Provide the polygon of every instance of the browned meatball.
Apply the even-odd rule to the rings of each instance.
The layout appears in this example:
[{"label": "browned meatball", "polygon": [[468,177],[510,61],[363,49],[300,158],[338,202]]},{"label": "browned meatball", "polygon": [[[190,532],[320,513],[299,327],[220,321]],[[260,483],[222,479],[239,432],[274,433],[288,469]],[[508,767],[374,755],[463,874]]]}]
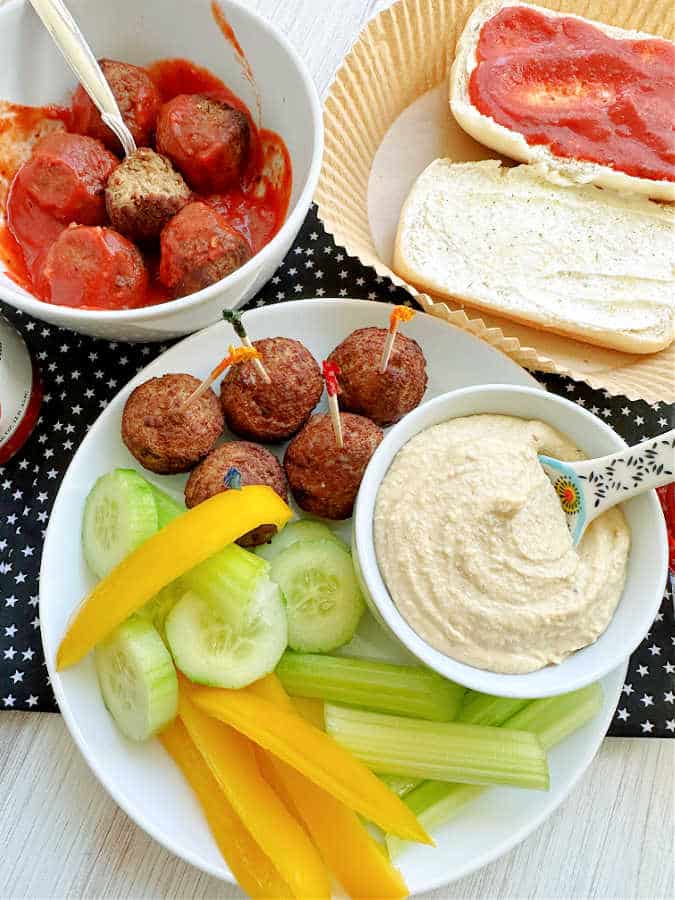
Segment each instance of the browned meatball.
[{"label": "browned meatball", "polygon": [[169,157],[195,190],[205,193],[225,191],[238,181],[246,162],[250,143],[250,127],[246,114],[224,103],[198,94],[183,94],[175,97],[161,107],[157,121],[156,140],[158,150]]},{"label": "browned meatball", "polygon": [[271,384],[264,381],[250,360],[230,369],[222,382],[220,398],[228,427],[239,436],[270,443],[286,440],[302,427],[321,397],[323,386],[321,372],[317,363],[308,350],[297,340],[276,336],[253,342],[270,377]]},{"label": "browned meatball", "polygon": [[299,506],[312,514],[331,519],[345,519],[351,515],[358,490],[367,464],[383,437],[381,429],[370,420],[362,416],[349,413],[340,413],[342,425],[344,446],[341,450],[337,446],[330,416],[324,413],[313,416],[305,427],[289,444],[284,457],[284,466],[289,485]]},{"label": "browned meatball", "polygon": [[252,255],[248,242],[230,226],[221,214],[207,204],[200,201],[187,204],[165,227],[160,237],[161,253],[159,275],[160,281],[173,291],[174,297],[182,297],[198,291],[222,279],[244,264]]},{"label": "browned meatball", "polygon": [[384,427],[396,422],[420,403],[427,387],[426,359],[417,342],[399,332],[396,336],[386,373],[379,373],[379,366],[383,348],[387,335],[387,329],[370,327],[356,330],[332,351],[328,359],[340,366],[340,404],[343,409],[369,417],[377,424]]},{"label": "browned meatball", "polygon": [[126,401],[122,418],[122,439],[133,456],[147,469],[160,474],[170,474],[188,471],[210,452],[223,429],[223,416],[216,395],[210,389],[188,407],[185,413],[178,413],[177,409],[201,383],[198,379],[188,374],[172,374],[148,380],[136,388]]},{"label": "browned meatball", "polygon": [[[229,489],[224,482],[230,468],[236,468],[241,476],[241,485],[268,485],[286,502],[288,497],[286,479],[283,469],[277,459],[266,449],[250,442],[240,441],[231,441],[211,451],[208,455],[191,473],[185,487],[185,502],[187,507],[191,508],[216,494]],[[263,524],[244,535],[236,541],[242,546],[249,547],[269,542],[276,532],[276,526],[272,524]]]},{"label": "browned meatball", "polygon": [[[138,146],[146,146],[150,144],[161,102],[158,90],[147,72],[143,69],[128,63],[107,59],[100,59],[99,64],[117,102],[125,122]],[[73,95],[71,110],[72,114],[72,130],[78,133],[88,135],[101,141],[110,149],[117,153],[121,153],[121,146],[116,136],[103,122],[98,110],[80,84]]]},{"label": "browned meatball", "polygon": [[140,148],[128,157],[117,167],[108,180],[105,194],[107,214],[114,228],[132,240],[141,241],[157,237],[170,219],[190,201],[191,192],[181,175],[175,170],[168,159],[148,148]]}]

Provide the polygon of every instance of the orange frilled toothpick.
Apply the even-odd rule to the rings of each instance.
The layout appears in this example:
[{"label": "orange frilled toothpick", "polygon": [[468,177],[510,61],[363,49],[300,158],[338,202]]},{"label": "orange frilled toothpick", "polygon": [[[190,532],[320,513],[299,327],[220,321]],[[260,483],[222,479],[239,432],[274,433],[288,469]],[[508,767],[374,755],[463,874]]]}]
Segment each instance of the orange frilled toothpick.
[{"label": "orange frilled toothpick", "polygon": [[398,305],[393,308],[390,317],[389,327],[380,362],[379,371],[382,374],[386,372],[394,345],[396,336],[400,323],[409,321],[415,316],[416,311],[409,307]]},{"label": "orange frilled toothpick", "polygon": [[335,363],[324,359],[322,366],[322,370],[328,397],[328,404],[333,428],[338,449],[342,449],[344,446],[338,399],[338,392],[339,388],[337,376],[341,374],[340,367]]},{"label": "orange frilled toothpick", "polygon": [[253,360],[259,358],[260,354],[255,348],[243,346],[237,347],[230,345],[228,349],[228,354],[211,372],[204,380],[177,410],[178,414],[183,414],[191,404],[205,393],[214,381],[229,367],[243,362],[247,360]]}]

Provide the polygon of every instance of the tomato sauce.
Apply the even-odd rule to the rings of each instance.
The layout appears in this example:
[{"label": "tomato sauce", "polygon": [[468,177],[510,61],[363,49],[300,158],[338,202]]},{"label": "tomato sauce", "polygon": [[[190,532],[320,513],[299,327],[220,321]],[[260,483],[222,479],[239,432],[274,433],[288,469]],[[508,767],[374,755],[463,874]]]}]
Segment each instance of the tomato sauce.
[{"label": "tomato sauce", "polygon": [[522,134],[530,145],[547,145],[554,155],[602,164],[630,175],[648,179],[675,181],[675,46],[658,38],[646,40],[614,39],[592,25],[570,17],[554,18],[530,9],[508,7],[486,22],[481,31],[477,49],[478,64],[470,76],[469,91],[471,102],[480,112],[493,118],[497,123]]},{"label": "tomato sauce", "polygon": [[[184,59],[167,59],[155,62],[147,68],[165,103],[177,95],[198,93],[224,102],[244,112],[249,121],[251,136],[249,156],[238,185],[221,194],[201,195],[193,192],[193,199],[200,199],[214,206],[249,243],[254,253],[266,245],[283,225],[289,205],[292,183],[291,160],[283,139],[273,132],[257,128],[248,108],[224,83],[208,70]],[[33,201],[18,178],[13,184],[12,218],[20,224],[20,244],[5,223],[0,226],[0,259],[15,282],[38,296],[39,274],[48,250],[65,226],[46,213]],[[72,124],[69,110],[56,107],[21,107],[4,104],[10,115],[0,119],[0,132],[12,128],[14,140],[0,140],[0,175],[8,183],[26,157],[28,151],[9,153],[6,148],[25,141],[26,133],[40,128],[46,120],[57,118],[69,129]],[[147,288],[138,306],[154,305],[171,299],[170,292],[159,280],[159,251],[157,246],[140,247],[149,275]]]}]

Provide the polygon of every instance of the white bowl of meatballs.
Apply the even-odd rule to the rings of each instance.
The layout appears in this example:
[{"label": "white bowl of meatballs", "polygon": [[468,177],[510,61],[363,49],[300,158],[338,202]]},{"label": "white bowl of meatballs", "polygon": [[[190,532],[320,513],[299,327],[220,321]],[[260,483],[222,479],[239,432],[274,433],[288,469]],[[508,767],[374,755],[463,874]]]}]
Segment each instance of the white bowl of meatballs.
[{"label": "white bowl of meatballs", "polygon": [[270,277],[288,251],[307,213],[318,177],[324,143],[320,99],[301,58],[272,24],[233,0],[195,0],[188,9],[176,0],[101,2],[70,0],[69,7],[98,58],[139,149],[127,157],[74,77],[26,0],[9,0],[0,9],[0,57],[15,61],[0,72],[0,117],[4,125],[0,142],[0,300],[43,320],[90,335],[130,341],[161,340],[196,331],[217,320],[223,308],[233,308],[251,298]]}]

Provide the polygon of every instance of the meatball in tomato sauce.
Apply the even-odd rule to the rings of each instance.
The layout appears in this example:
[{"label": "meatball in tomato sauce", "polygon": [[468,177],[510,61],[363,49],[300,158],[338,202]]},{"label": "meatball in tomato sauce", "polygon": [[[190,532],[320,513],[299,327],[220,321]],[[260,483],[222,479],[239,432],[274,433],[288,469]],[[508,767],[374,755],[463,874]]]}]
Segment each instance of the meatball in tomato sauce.
[{"label": "meatball in tomato sauce", "polygon": [[133,240],[142,241],[158,237],[162,229],[174,215],[189,202],[192,193],[183,178],[172,166],[168,159],[149,148],[139,148],[121,163],[111,175],[106,188],[106,209],[112,226],[121,233]]},{"label": "meatball in tomato sauce", "polygon": [[31,158],[20,168],[15,177],[31,200],[45,212],[64,224],[72,222],[88,225],[104,224],[106,215],[104,193],[107,180],[120,161],[99,142],[89,137],[62,132],[55,132],[42,139],[35,147]]},{"label": "meatball in tomato sauce", "polygon": [[37,280],[38,291],[43,300],[58,305],[86,308],[125,309],[142,305],[145,299],[148,276],[142,256],[135,245],[110,228],[72,225],[61,232],[49,249]]},{"label": "meatball in tomato sauce", "polygon": [[236,184],[245,166],[250,146],[250,127],[246,114],[224,103],[196,94],[183,94],[177,96],[161,107],[157,121],[156,138],[157,150],[171,159],[193,189],[203,193],[222,192]]},{"label": "meatball in tomato sauce", "polygon": [[[100,59],[99,64],[117,102],[125,122],[138,146],[150,146],[161,101],[158,90],[147,72],[143,69],[131,64],[108,59]],[[83,87],[79,85],[74,93],[71,106],[72,124],[73,130],[101,141],[112,151],[120,153],[121,147],[118,138],[102,121],[100,114]]]},{"label": "meatball in tomato sauce", "polygon": [[161,282],[173,292],[174,297],[181,297],[197,291],[225,277],[245,263],[253,254],[247,241],[229,225],[222,215],[204,202],[194,202],[187,205],[170,221],[160,235],[161,257],[159,275]]}]

